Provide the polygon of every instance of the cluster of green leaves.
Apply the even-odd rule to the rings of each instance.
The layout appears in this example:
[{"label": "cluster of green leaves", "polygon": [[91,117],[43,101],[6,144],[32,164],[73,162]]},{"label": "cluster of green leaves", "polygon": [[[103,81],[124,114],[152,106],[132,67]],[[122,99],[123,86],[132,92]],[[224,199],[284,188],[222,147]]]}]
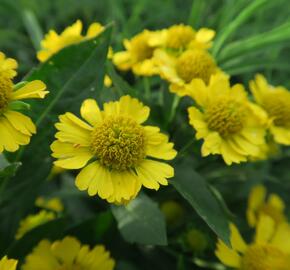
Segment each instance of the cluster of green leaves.
[{"label": "cluster of green leaves", "polygon": [[[289,150],[284,150],[274,160],[228,167],[217,157],[202,158],[200,154],[200,143],[193,139],[194,134],[188,123],[186,112],[189,100],[184,99],[178,107],[176,98],[168,92],[166,83],[157,78],[133,78],[132,74],[120,74],[111,63],[107,63],[106,56],[110,43],[116,51],[121,48],[122,38],[131,36],[144,28],[157,29],[177,23],[188,23],[195,27],[209,27],[218,31],[212,52],[220,66],[233,76],[233,80],[247,83],[253,76],[254,72],[263,72],[273,82],[290,86],[290,80],[287,76],[290,34],[290,21],[287,0],[268,1],[264,0],[208,0],[176,0],[156,1],[152,0],[94,1],[61,0],[45,1],[40,5],[38,0],[2,0],[0,7],[0,45],[8,56],[17,58],[20,63],[20,75],[26,74],[32,66],[36,66],[35,52],[45,31],[51,28],[62,29],[80,17],[88,24],[94,21],[109,23],[113,21],[99,37],[67,48],[55,55],[47,62],[30,71],[25,80],[42,79],[47,85],[50,93],[44,101],[31,102],[30,116],[37,125],[38,133],[32,139],[31,143],[15,154],[0,156],[0,253],[22,260],[42,238],[56,239],[66,235],[74,235],[83,242],[93,245],[102,242],[106,245],[118,262],[117,269],[179,269],[222,269],[212,254],[217,236],[229,243],[228,221],[233,220],[246,229],[245,216],[246,200],[249,190],[255,183],[266,182],[271,189],[282,195],[286,202],[290,202],[286,195],[290,188],[287,166],[289,162]],[[179,153],[174,165],[176,174],[170,186],[157,192],[144,192],[127,206],[111,206],[96,197],[92,198],[74,188],[74,174],[66,172],[58,176],[56,180],[48,181],[52,160],[49,147],[55,132],[54,125],[59,114],[70,111],[78,115],[81,103],[85,98],[92,97],[100,103],[117,98],[125,94],[135,96],[151,107],[150,123],[159,126],[169,134]],[[15,241],[14,236],[20,220],[28,214],[38,211],[34,204],[38,195],[61,198],[65,205],[65,212],[61,217],[38,227],[25,235],[22,239]],[[169,200],[174,200],[182,206],[184,214],[178,225],[166,224],[159,206]],[[203,252],[193,250],[186,240],[186,233],[194,227],[206,235],[207,247]],[[106,71],[113,80],[113,87],[105,89],[102,82]],[[279,14],[274,20],[272,14]]]}]

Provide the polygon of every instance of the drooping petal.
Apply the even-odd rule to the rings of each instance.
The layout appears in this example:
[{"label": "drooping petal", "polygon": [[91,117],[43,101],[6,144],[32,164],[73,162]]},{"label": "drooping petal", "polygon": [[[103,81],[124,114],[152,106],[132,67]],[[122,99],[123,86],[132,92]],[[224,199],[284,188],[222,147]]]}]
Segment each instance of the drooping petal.
[{"label": "drooping petal", "polygon": [[265,215],[261,215],[258,222],[256,230],[255,243],[259,244],[263,244],[268,243],[273,236],[275,225],[275,223],[271,217]]},{"label": "drooping petal", "polygon": [[37,98],[43,98],[50,92],[46,91],[46,86],[42,81],[38,80],[34,80],[25,84],[24,86],[12,93],[12,100],[30,99]]},{"label": "drooping petal", "polygon": [[220,240],[219,239],[217,246],[217,250],[216,248],[215,254],[223,264],[230,267],[239,268],[241,265],[241,258],[239,254],[235,251],[231,249],[227,246]]},{"label": "drooping petal", "polygon": [[94,99],[87,99],[82,103],[81,110],[81,116],[89,123],[93,126],[94,126],[102,121],[102,117],[100,109],[97,103]]}]

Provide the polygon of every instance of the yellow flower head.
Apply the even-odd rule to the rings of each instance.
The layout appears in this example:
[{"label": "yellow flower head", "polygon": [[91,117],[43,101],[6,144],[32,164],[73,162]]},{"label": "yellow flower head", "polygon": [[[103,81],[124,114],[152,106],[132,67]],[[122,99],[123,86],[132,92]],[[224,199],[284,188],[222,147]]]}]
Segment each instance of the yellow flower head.
[{"label": "yellow flower head", "polygon": [[268,216],[262,215],[258,222],[255,237],[253,242],[249,244],[245,243],[238,230],[233,224],[230,225],[231,233],[231,243],[232,249],[220,240],[218,240],[217,247],[215,254],[223,264],[234,269],[247,270],[288,270],[290,265],[290,228],[288,223],[281,223],[275,228],[275,222]]},{"label": "yellow flower head", "polygon": [[202,80],[193,80],[188,88],[188,93],[195,101],[197,105],[193,106],[188,109],[190,123],[196,131],[196,138],[205,140],[202,146],[202,155],[207,156],[210,154],[220,154],[228,165],[235,163],[239,163],[243,161],[247,161],[250,156],[259,156],[260,152],[260,148],[264,143],[266,117],[263,111],[257,106],[248,101],[246,92],[242,85],[238,84],[231,87],[227,76],[222,75],[212,76],[208,86]]},{"label": "yellow flower head", "polygon": [[11,58],[6,58],[5,54],[2,52],[0,52],[0,74],[5,74],[8,78],[12,78],[16,76],[17,74],[16,70],[18,66],[18,64],[16,60]]},{"label": "yellow flower head", "polygon": [[[37,80],[25,83],[18,87],[14,86],[11,78],[16,74],[11,68],[12,59],[0,60],[0,139],[0,154],[5,150],[10,152],[14,152],[18,150],[20,145],[25,145],[30,142],[30,138],[36,131],[36,129],[30,118],[14,110],[14,106],[18,105],[16,100],[20,100],[34,98],[44,98],[48,91],[45,91],[46,85],[41,81]],[[4,68],[3,65],[8,67],[10,62],[10,68]]]},{"label": "yellow flower head", "polygon": [[208,84],[212,75],[219,73],[221,73],[212,57],[206,50],[196,49],[191,50],[187,50],[178,56],[173,55],[163,50],[159,49],[154,52],[155,62],[158,67],[160,75],[163,79],[167,80],[170,84],[170,91],[177,94],[181,96],[185,96],[187,87],[193,80],[200,80]]},{"label": "yellow flower head", "polygon": [[82,245],[76,238],[72,237],[66,237],[62,240],[56,241],[52,243],[48,240],[42,240],[26,258],[21,270],[38,270],[42,269],[49,270],[57,270],[55,269],[64,270],[113,270],[115,265],[115,261],[110,257],[110,253],[107,251],[103,245],[98,245],[91,249],[86,245]]},{"label": "yellow flower head", "polygon": [[211,47],[211,42],[215,35],[215,33],[212,29],[202,28],[197,31],[194,30],[191,26],[182,24],[177,24],[179,25],[174,25],[166,29],[154,32],[151,36],[149,42],[150,46],[160,47],[171,50],[174,50],[178,52],[185,50],[189,48],[194,49],[207,49]]},{"label": "yellow flower head", "polygon": [[37,53],[37,57],[39,61],[44,62],[48,59],[54,54],[58,52],[62,49],[70,45],[78,43],[84,40],[89,39],[95,37],[101,33],[105,29],[102,25],[98,23],[94,23],[90,25],[86,34],[87,35],[82,35],[82,22],[78,19],[74,24],[66,28],[61,34],[57,34],[54,30],[50,30],[41,43],[41,50]]},{"label": "yellow flower head", "polygon": [[158,73],[158,70],[155,63],[153,56],[155,47],[150,45],[149,42],[150,37],[152,36],[154,32],[146,30],[138,34],[129,40],[124,40],[124,46],[126,50],[124,51],[118,52],[114,54],[113,59],[114,64],[121,70],[127,71],[131,69],[136,75],[147,76],[151,76]]},{"label": "yellow flower head", "polygon": [[265,78],[261,75],[256,75],[255,80],[250,82],[250,88],[253,94],[256,101],[267,113],[270,119],[270,124],[269,129],[275,141],[278,143],[286,145],[290,145],[290,91],[285,88],[280,86],[276,87],[269,85]]},{"label": "yellow flower head", "polygon": [[64,209],[64,207],[60,199],[56,197],[48,199],[46,199],[43,197],[38,197],[35,203],[36,206],[42,208],[49,210],[51,210],[55,212],[62,212]]},{"label": "yellow flower head", "polygon": [[55,125],[58,130],[56,134],[57,140],[50,146],[53,152],[52,156],[58,159],[54,164],[65,169],[76,169],[83,168],[76,178],[76,186],[81,190],[88,190],[88,194],[91,196],[98,194],[101,198],[113,203],[123,203],[132,199],[136,196],[142,185],[148,188],[158,190],[160,185],[168,185],[167,178],[173,177],[174,171],[172,167],[163,162],[154,160],[149,158],[171,160],[176,156],[176,152],[173,148],[173,144],[168,142],[168,137],[160,132],[159,127],[147,126],[142,126],[149,116],[150,109],[137,100],[128,96],[124,96],[118,101],[105,103],[102,112],[95,101],[91,99],[85,100],[82,105],[80,113],[84,121],[69,112],[59,117],[60,122]]},{"label": "yellow flower head", "polygon": [[276,194],[270,194],[266,200],[267,191],[265,187],[261,185],[258,185],[253,188],[250,193],[248,201],[247,217],[249,225],[252,227],[256,226],[257,223],[261,215],[266,215],[271,217],[276,224],[286,221],[286,218],[284,214],[285,205],[282,199]]},{"label": "yellow flower head", "polygon": [[39,212],[39,213],[27,216],[25,219],[21,221],[19,227],[15,236],[16,239],[19,239],[23,237],[23,235],[24,235],[31,230],[54,219],[55,219],[55,213],[43,210]]},{"label": "yellow flower head", "polygon": [[13,259],[8,259],[7,256],[4,256],[0,261],[0,270],[16,270],[17,265],[18,261]]}]

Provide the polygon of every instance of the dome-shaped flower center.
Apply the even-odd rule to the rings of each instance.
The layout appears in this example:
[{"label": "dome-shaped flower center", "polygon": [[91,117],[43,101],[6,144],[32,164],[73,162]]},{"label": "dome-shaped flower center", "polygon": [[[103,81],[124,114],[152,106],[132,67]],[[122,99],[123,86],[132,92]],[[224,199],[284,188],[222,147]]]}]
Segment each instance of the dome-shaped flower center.
[{"label": "dome-shaped flower center", "polygon": [[242,103],[235,100],[229,99],[217,99],[206,109],[205,114],[206,120],[208,124],[209,129],[218,132],[221,136],[225,137],[239,132],[243,128],[247,109]]},{"label": "dome-shaped flower center", "polygon": [[288,270],[290,265],[290,257],[275,247],[268,244],[264,245],[253,245],[248,248],[242,259],[241,266],[241,270]]},{"label": "dome-shaped flower center", "polygon": [[263,101],[263,106],[271,118],[273,118],[274,123],[276,126],[289,127],[290,127],[290,93],[282,91],[281,92],[277,90],[267,94],[264,98]]},{"label": "dome-shaped flower center", "polygon": [[216,72],[216,66],[213,58],[206,51],[200,50],[189,50],[185,52],[178,58],[177,63],[176,70],[177,68],[177,74],[187,83],[191,82],[191,80],[195,78],[199,78],[203,80],[205,83],[209,83],[210,76]]},{"label": "dome-shaped flower center", "polygon": [[96,126],[92,134],[92,139],[91,148],[95,155],[102,165],[115,170],[125,170],[137,166],[145,157],[145,134],[143,128],[131,118],[119,116],[117,117],[107,117],[104,122]]},{"label": "dome-shaped flower center", "polygon": [[171,27],[168,29],[167,42],[166,46],[173,49],[184,49],[195,37],[195,31],[190,26],[186,26],[181,24],[179,25],[175,25]]},{"label": "dome-shaped flower center", "polygon": [[143,61],[147,59],[150,59],[153,55],[153,53],[154,49],[148,45],[149,34],[148,32],[144,32],[142,33],[141,33],[132,38],[131,43],[131,51],[135,58],[135,60],[136,62]]},{"label": "dome-shaped flower center", "polygon": [[13,84],[10,78],[3,73],[4,74],[0,74],[0,114],[4,112],[7,107],[8,104],[13,90]]}]

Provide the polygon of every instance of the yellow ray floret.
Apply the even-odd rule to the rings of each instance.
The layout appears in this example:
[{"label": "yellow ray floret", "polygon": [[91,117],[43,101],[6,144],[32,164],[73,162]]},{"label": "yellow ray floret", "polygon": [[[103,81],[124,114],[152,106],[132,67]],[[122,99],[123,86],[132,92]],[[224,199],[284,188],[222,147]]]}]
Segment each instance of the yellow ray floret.
[{"label": "yellow ray floret", "polygon": [[0,261],[0,270],[16,270],[17,265],[18,261],[13,259],[8,259],[7,256],[4,256]]},{"label": "yellow ray floret", "polygon": [[18,87],[15,87],[11,79],[11,76],[5,71],[0,72],[0,139],[0,154],[5,150],[10,152],[14,152],[18,150],[20,145],[27,145],[30,141],[30,137],[36,132],[36,128],[30,118],[21,113],[14,110],[14,106],[18,100],[40,98],[44,98],[48,91],[46,91],[46,85],[41,81],[37,80],[25,83]]},{"label": "yellow ray floret", "polygon": [[147,126],[142,125],[148,118],[150,109],[137,100],[128,96],[124,96],[118,101],[105,103],[102,112],[94,99],[89,99],[84,101],[81,108],[81,115],[84,121],[69,112],[59,117],[60,122],[55,125],[58,130],[55,136],[57,140],[50,146],[53,152],[52,156],[56,158],[55,165],[66,169],[78,169],[83,168],[76,178],[76,186],[81,190],[87,190],[90,197],[98,194],[101,198],[113,203],[124,203],[134,198],[138,193],[142,185],[150,189],[158,190],[160,185],[168,185],[167,178],[173,177],[174,173],[174,169],[169,165],[163,162],[151,159],[171,160],[176,156],[176,152],[173,148],[173,144],[168,142],[168,137],[160,132],[159,127]]},{"label": "yellow ray floret", "polygon": [[49,211],[41,210],[39,213],[27,216],[26,218],[21,221],[15,237],[16,239],[20,239],[21,238],[28,232],[35,228],[52,220],[56,217],[54,213]]},{"label": "yellow ray floret", "polygon": [[36,200],[35,205],[38,207],[43,208],[49,210],[51,210],[55,212],[61,212],[64,210],[64,206],[61,200],[57,197],[55,197],[47,199],[43,197],[38,197]]},{"label": "yellow ray floret", "polygon": [[256,226],[257,223],[261,215],[268,215],[274,220],[276,224],[286,221],[286,218],[284,213],[285,205],[282,199],[276,194],[269,194],[267,199],[267,192],[266,188],[262,185],[258,185],[253,188],[250,193],[248,201],[247,217],[249,225],[252,227]]},{"label": "yellow ray floret", "polygon": [[277,143],[286,145],[290,145],[290,91],[285,88],[281,86],[275,87],[271,86],[262,75],[256,75],[255,80],[250,82],[250,88],[253,94],[256,101],[267,113],[270,119],[269,129],[274,139]]},{"label": "yellow ray floret", "polygon": [[196,138],[204,140],[201,151],[203,156],[207,156],[211,154],[218,154],[222,156],[226,164],[239,163],[248,160],[249,157],[260,156],[261,146],[265,144],[265,123],[267,119],[263,110],[249,101],[245,90],[242,85],[238,84],[231,87],[227,76],[221,75],[212,76],[208,86],[202,80],[196,80],[192,81],[187,90],[187,94],[195,100],[196,104],[188,109],[189,117],[189,122],[196,131]]},{"label": "yellow ray floret", "polygon": [[61,240],[52,243],[48,240],[42,240],[26,258],[21,270],[41,270],[39,269],[48,270],[65,269],[88,270],[113,270],[115,265],[115,261],[110,257],[110,253],[107,251],[103,245],[98,245],[91,249],[86,245],[82,245],[76,238],[68,236]]},{"label": "yellow ray floret", "polygon": [[11,58],[6,58],[5,54],[2,52],[0,52],[0,72],[1,74],[5,74],[8,78],[12,78],[16,76],[17,74],[16,70],[18,66],[18,64],[16,60]]},{"label": "yellow ray floret", "polygon": [[224,265],[235,269],[246,270],[288,270],[290,265],[290,228],[288,223],[281,223],[275,227],[275,222],[268,216],[262,215],[258,222],[254,239],[251,244],[246,244],[235,225],[231,224],[230,226],[231,232],[231,248],[220,240],[218,240],[217,246],[215,254]]}]

